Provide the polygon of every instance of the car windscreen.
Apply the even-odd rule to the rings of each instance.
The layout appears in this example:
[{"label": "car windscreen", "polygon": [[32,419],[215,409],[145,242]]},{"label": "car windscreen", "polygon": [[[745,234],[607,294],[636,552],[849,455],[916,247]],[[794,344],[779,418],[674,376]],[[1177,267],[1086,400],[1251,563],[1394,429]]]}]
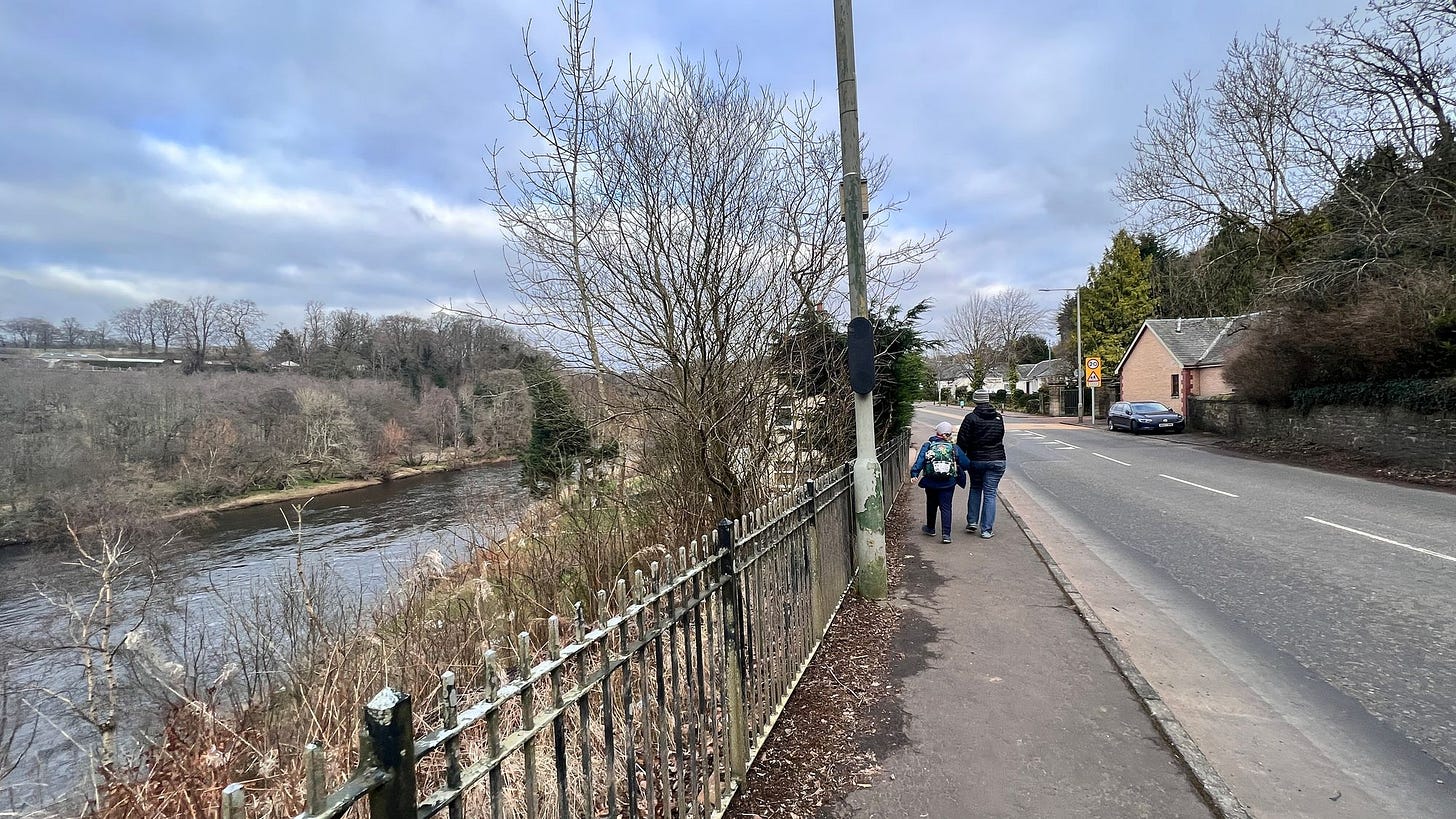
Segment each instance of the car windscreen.
[{"label": "car windscreen", "polygon": [[1160,403],[1154,402],[1139,402],[1131,405],[1134,411],[1146,413],[1167,412],[1171,411],[1168,407]]}]

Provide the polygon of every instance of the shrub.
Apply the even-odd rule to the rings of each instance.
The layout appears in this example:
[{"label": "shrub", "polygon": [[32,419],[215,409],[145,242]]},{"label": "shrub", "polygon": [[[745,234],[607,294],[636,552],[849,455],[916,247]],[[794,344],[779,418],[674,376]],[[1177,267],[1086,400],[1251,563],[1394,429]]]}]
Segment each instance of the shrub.
[{"label": "shrub", "polygon": [[1418,413],[1431,414],[1456,412],[1456,377],[1435,379],[1410,379],[1325,385],[1295,390],[1291,395],[1294,406],[1302,412],[1308,412],[1316,406],[1335,405],[1378,407],[1396,406]]}]

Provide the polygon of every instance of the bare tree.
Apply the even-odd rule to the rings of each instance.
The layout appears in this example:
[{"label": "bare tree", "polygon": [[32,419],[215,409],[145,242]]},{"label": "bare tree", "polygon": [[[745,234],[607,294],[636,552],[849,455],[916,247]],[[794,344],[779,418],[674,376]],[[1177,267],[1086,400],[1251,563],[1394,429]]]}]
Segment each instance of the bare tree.
[{"label": "bare tree", "polygon": [[301,355],[299,362],[305,365],[311,365],[315,357],[326,349],[328,319],[324,304],[316,300],[309,300],[305,306],[305,321],[298,335]]},{"label": "bare tree", "polygon": [[239,299],[218,306],[218,320],[231,343],[235,358],[246,359],[253,355],[253,346],[248,335],[254,332],[266,316],[251,299]]},{"label": "bare tree", "polygon": [[113,318],[114,323],[124,338],[134,346],[138,354],[142,353],[148,340],[146,321],[143,308],[133,307],[118,311]]},{"label": "bare tree", "polygon": [[74,317],[64,317],[59,327],[59,331],[62,343],[68,349],[74,349],[79,346],[85,336],[85,329],[78,319]]},{"label": "bare tree", "polygon": [[[65,616],[61,633],[50,649],[75,658],[80,670],[83,688],[78,692],[40,685],[39,692],[63,705],[94,733],[94,746],[82,748],[90,755],[94,770],[104,776],[114,773],[122,759],[126,708],[123,702],[123,653],[127,636],[143,619],[155,588],[155,575],[139,548],[137,531],[121,515],[84,527],[69,518],[65,523],[71,547],[70,562],[92,578],[86,590],[40,588],[42,595]],[[100,803],[100,783],[93,782],[92,799]]]},{"label": "bare tree", "polygon": [[38,347],[46,350],[53,344],[57,330],[50,322],[42,318],[28,317],[9,319],[4,323],[3,327],[12,337],[18,345],[27,348]]},{"label": "bare tree", "polygon": [[1003,357],[1007,367],[1006,378],[1007,383],[1014,383],[1017,377],[1015,360],[1018,341],[1024,336],[1044,326],[1049,318],[1049,311],[1037,302],[1030,292],[1019,288],[1009,288],[998,292],[990,298],[987,318],[994,345]]},{"label": "bare tree", "polygon": [[1456,137],[1451,120],[1456,103],[1452,96],[1456,70],[1449,44],[1456,33],[1456,7],[1443,0],[1373,0],[1365,13],[1354,12],[1339,20],[1322,20],[1314,29],[1317,39],[1304,50],[1305,62],[1323,90],[1317,125],[1329,136],[1320,143],[1338,145],[1348,157],[1362,154],[1387,144],[1408,155],[1425,155],[1437,141],[1451,144]]},{"label": "bare tree", "polygon": [[210,346],[215,340],[218,329],[221,305],[215,296],[207,295],[191,297],[184,306],[182,332],[188,348],[188,359],[185,366],[190,371],[198,371],[204,368]]},{"label": "bare tree", "polygon": [[952,309],[945,321],[949,347],[957,356],[970,363],[972,382],[978,384],[983,382],[995,352],[998,337],[992,296],[977,290]]},{"label": "bare tree", "polygon": [[1261,228],[1276,227],[1283,218],[1306,211],[1321,192],[1302,155],[1301,127],[1315,96],[1311,81],[1294,48],[1277,30],[1268,30],[1253,42],[1233,41],[1210,93],[1202,92],[1191,75],[1174,84],[1171,96],[1146,114],[1143,127],[1133,144],[1134,160],[1118,179],[1117,194],[1150,231],[1200,243],[1230,219]]},{"label": "bare tree", "polygon": [[23,701],[23,688],[11,677],[8,664],[0,659],[0,784],[4,782],[18,767],[28,750],[36,732],[36,721],[27,718]]},{"label": "bare tree", "polygon": [[[1449,167],[1455,157],[1456,59],[1451,47],[1456,31],[1456,7],[1441,0],[1372,0],[1365,10],[1314,25],[1314,42],[1298,47],[1272,30],[1251,42],[1234,41],[1215,81],[1206,93],[1189,77],[1175,84],[1170,98],[1149,113],[1134,146],[1134,160],[1119,177],[1118,194],[1148,230],[1199,244],[1223,228],[1244,229],[1271,272],[1272,290],[1335,293],[1408,259],[1445,253],[1401,253],[1396,248],[1430,248],[1440,241],[1424,208],[1456,206],[1456,190]],[[1345,249],[1306,260],[1298,249],[1311,241],[1341,243]],[[1224,261],[1218,253],[1206,252],[1191,259],[1201,265]],[[1304,217],[1320,208],[1318,224]]]},{"label": "bare tree", "polygon": [[[836,134],[820,130],[814,97],[791,101],[771,92],[753,93],[734,65],[703,66],[680,57],[613,80],[611,68],[599,69],[589,41],[591,6],[568,0],[557,7],[568,36],[553,71],[542,71],[526,37],[526,72],[516,75],[520,95],[511,116],[526,125],[534,141],[523,153],[519,169],[504,171],[493,153],[491,199],[512,242],[511,281],[528,303],[508,320],[534,329],[565,364],[592,370],[598,404],[608,402],[607,385],[614,373],[628,373],[676,400],[704,392],[695,381],[708,351],[749,358],[764,353],[759,339],[735,348],[723,343],[746,328],[700,327],[697,312],[738,307],[732,322],[755,323],[760,333],[783,332],[789,315],[841,300],[847,274],[837,182],[840,153]],[[878,196],[888,176],[888,161],[871,157],[864,163],[875,207],[868,224],[869,269],[876,296],[892,295],[936,249],[944,233],[892,242],[880,241],[880,230],[900,202]],[[662,333],[701,330],[704,338],[669,341]],[[737,490],[719,482],[715,497],[736,497]]]},{"label": "bare tree", "polygon": [[143,309],[147,327],[148,339],[152,352],[156,352],[158,340],[161,341],[163,354],[169,354],[172,341],[183,338],[186,319],[186,306],[172,299],[159,299],[151,302]]},{"label": "bare tree", "polygon": [[518,97],[508,110],[512,120],[525,126],[534,139],[521,151],[517,167],[502,169],[500,148],[494,149],[488,164],[490,201],[513,250],[507,272],[514,289],[531,295],[531,308],[514,312],[509,321],[534,328],[562,360],[577,361],[584,344],[587,364],[593,374],[599,406],[606,407],[605,369],[598,340],[598,319],[589,284],[592,261],[585,249],[587,238],[604,217],[595,171],[603,109],[601,97],[611,82],[611,65],[599,70],[590,31],[594,3],[561,0],[556,10],[566,30],[561,54],[549,69],[542,66],[531,44],[529,27],[521,33],[526,70],[513,72]]}]

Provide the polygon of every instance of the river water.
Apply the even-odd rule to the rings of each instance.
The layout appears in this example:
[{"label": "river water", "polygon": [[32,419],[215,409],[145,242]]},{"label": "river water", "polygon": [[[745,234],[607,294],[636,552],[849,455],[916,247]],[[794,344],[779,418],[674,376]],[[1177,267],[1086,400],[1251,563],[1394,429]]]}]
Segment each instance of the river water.
[{"label": "river water", "polygon": [[[253,507],[189,521],[184,535],[156,552],[156,563],[162,607],[188,612],[189,628],[222,629],[226,619],[225,599],[270,586],[281,573],[294,571],[296,550],[301,549],[306,565],[325,565],[346,584],[366,595],[376,595],[423,554],[437,551],[448,561],[464,554],[463,535],[467,519],[485,523],[484,533],[496,537],[512,525],[529,499],[518,483],[519,466],[507,464],[421,477],[317,497],[304,508],[302,545],[284,521],[293,515],[290,504]],[[62,549],[25,546],[0,549],[0,648],[12,682],[76,691],[81,681],[79,661],[73,653],[46,653],[35,649],[65,620],[41,589],[94,599],[96,584]],[[37,730],[19,768],[0,784],[0,814],[51,803],[73,790],[85,771],[84,757],[58,728],[75,726],[58,701],[30,690],[18,715]],[[137,601],[140,591],[122,599],[122,609]]]}]

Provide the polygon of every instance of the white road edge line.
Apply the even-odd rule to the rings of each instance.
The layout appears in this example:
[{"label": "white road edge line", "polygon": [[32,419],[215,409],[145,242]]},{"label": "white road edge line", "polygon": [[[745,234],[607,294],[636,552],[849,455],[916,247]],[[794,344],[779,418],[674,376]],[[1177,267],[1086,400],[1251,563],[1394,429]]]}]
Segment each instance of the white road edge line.
[{"label": "white road edge line", "polygon": [[1094,456],[1126,466],[1131,466],[1131,464],[1126,462],[1121,461],[1117,459],[1097,453],[1093,452]]},{"label": "white road edge line", "polygon": [[1356,529],[1310,516],[1303,516],[1308,520],[1365,537],[1371,539],[1420,553],[1446,560],[1456,562],[1456,556],[1449,555],[1396,541]]},{"label": "white road edge line", "polygon": [[1159,473],[1159,476],[1181,483],[1237,499],[1238,495],[1175,477],[1167,474]]}]

